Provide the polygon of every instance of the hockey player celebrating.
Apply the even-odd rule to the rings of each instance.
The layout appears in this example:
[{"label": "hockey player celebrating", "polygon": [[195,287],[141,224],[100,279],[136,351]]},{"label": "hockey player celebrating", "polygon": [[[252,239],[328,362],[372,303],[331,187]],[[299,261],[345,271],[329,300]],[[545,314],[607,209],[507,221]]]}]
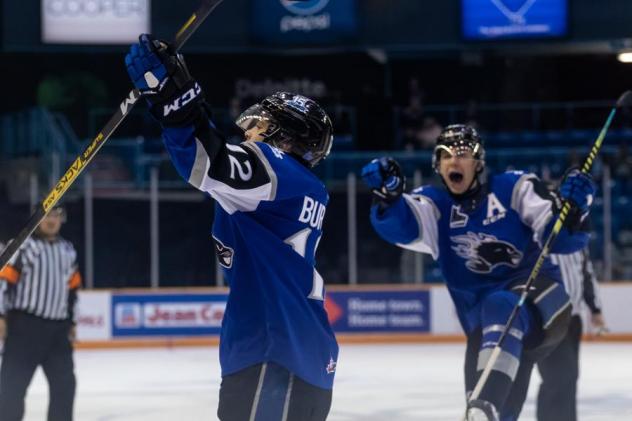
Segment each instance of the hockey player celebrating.
[{"label": "hockey player celebrating", "polygon": [[315,252],[322,233],[322,225],[328,198],[327,190],[309,169],[328,155],[332,142],[332,123],[319,104],[303,96],[289,93],[276,93],[245,111],[236,122],[244,131],[245,141],[238,145],[227,144],[211,120],[200,85],[190,76],[181,56],[174,54],[169,46],[147,35],[141,35],[137,44],[133,44],[125,60],[130,77],[137,88],[146,95],[151,113],[162,125],[164,142],[171,159],[179,174],[192,185],[217,200],[212,234],[218,258],[230,286],[230,291],[221,330],[220,357],[222,372],[218,416],[221,421],[321,421],[326,419],[330,407],[338,347],[324,308],[324,281],[315,269]]},{"label": "hockey player celebrating", "polygon": [[[430,254],[440,265],[467,339],[465,363],[465,387],[468,398],[485,367],[534,264],[561,208],[561,203],[534,174],[512,171],[489,176],[485,183],[482,176],[485,152],[482,141],[474,129],[465,125],[453,125],[445,128],[437,139],[432,165],[446,187],[423,186],[404,194],[405,180],[397,162],[389,158],[375,159],[363,168],[361,176],[372,190],[375,199],[371,209],[371,223],[382,238],[403,248]],[[549,352],[564,336],[570,317],[570,303],[561,281],[559,272],[548,260],[544,265],[529,294],[529,302],[523,306],[502,346],[502,350],[477,400],[469,402],[467,416],[469,420],[516,420],[524,402],[534,361]],[[587,216],[595,187],[589,176],[573,170],[566,178],[559,191],[560,196],[574,206],[553,248],[554,253],[567,253],[582,249],[587,244],[588,234],[579,230],[580,222]]]}]

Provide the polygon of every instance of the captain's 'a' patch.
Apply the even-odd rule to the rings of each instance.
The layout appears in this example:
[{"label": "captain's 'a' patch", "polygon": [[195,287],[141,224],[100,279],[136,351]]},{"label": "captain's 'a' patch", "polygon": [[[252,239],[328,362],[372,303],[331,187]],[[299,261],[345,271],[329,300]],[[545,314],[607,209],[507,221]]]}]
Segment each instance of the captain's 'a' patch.
[{"label": "captain's 'a' patch", "polygon": [[213,238],[215,246],[215,250],[218,260],[219,264],[223,267],[230,269],[233,263],[234,252],[233,248],[224,245],[221,241],[214,237]]}]

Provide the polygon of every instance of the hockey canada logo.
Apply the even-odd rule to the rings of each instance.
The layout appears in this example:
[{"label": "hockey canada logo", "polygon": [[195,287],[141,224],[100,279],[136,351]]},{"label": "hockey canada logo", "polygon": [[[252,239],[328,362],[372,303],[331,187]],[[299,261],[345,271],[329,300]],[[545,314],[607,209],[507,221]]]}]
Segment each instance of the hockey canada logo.
[{"label": "hockey canada logo", "polygon": [[326,370],[327,374],[331,374],[335,373],[337,365],[337,362],[332,359],[334,358],[330,357],[330,360],[327,366],[326,365]]},{"label": "hockey canada logo", "polygon": [[215,249],[218,260],[220,265],[228,269],[230,269],[232,266],[234,254],[234,250],[230,247],[224,245],[221,241],[214,237],[213,237],[215,245]]},{"label": "hockey canada logo", "polygon": [[494,236],[489,234],[468,232],[468,234],[450,237],[455,244],[452,248],[458,256],[467,260],[466,267],[473,272],[480,273],[489,273],[498,266],[505,265],[516,268],[524,255],[512,244],[498,239]]},{"label": "hockey canada logo", "polygon": [[451,209],[450,228],[461,228],[466,226],[469,219],[469,216],[465,213],[461,212],[460,206],[454,204]]}]

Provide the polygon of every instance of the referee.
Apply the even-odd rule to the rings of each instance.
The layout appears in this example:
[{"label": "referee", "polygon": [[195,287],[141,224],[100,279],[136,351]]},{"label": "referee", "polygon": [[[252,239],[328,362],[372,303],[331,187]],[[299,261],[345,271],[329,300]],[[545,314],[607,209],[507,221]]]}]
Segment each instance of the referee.
[{"label": "referee", "polygon": [[562,255],[550,255],[551,261],[559,267],[566,290],[571,300],[572,306],[572,318],[565,338],[554,351],[538,363],[538,368],[542,378],[537,401],[537,421],[577,421],[576,402],[577,382],[579,374],[579,346],[582,333],[582,321],[580,316],[584,302],[591,311],[591,323],[600,333],[606,329],[604,319],[602,315],[596,279],[587,249],[572,254]]},{"label": "referee", "polygon": [[30,238],[26,240],[12,260],[0,272],[0,334],[5,335],[4,352],[0,369],[0,420],[5,421],[19,421],[23,418],[25,394],[37,367],[41,365],[49,385],[48,421],[70,421],[73,417],[73,407],[76,383],[74,370],[72,342],[75,336],[74,309],[81,280],[76,261],[76,252],[72,244],[58,235],[65,218],[64,208],[55,207],[44,219]]}]

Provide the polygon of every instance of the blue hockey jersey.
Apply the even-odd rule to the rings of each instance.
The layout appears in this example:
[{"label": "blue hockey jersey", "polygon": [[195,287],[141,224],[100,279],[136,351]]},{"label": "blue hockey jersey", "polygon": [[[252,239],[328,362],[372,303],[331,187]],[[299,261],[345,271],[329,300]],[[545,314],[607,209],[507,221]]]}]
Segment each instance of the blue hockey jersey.
[{"label": "blue hockey jersey", "polygon": [[315,252],[321,237],[328,195],[324,185],[313,173],[291,156],[267,144],[258,142],[244,142],[238,145],[226,144],[210,123],[197,121],[196,126],[163,129],[163,135],[168,152],[179,174],[192,185],[216,199],[216,212],[212,233],[219,262],[223,267],[230,291],[221,329],[220,358],[223,376],[261,362],[271,361],[283,366],[307,382],[322,388],[332,389],[338,351],[338,347],[324,308],[324,282],[315,268]]},{"label": "blue hockey jersey", "polygon": [[[516,171],[490,176],[487,183],[483,186],[477,203],[466,210],[444,189],[431,186],[420,187],[409,194],[405,194],[396,202],[384,210],[375,204],[371,211],[371,221],[377,232],[386,240],[404,248],[429,254],[438,261],[464,330],[470,332],[479,326],[480,303],[482,298],[495,291],[506,288],[511,284],[527,279],[541,251],[541,245],[552,228],[554,212],[558,204],[555,198],[535,175]],[[587,244],[588,234],[581,232],[571,233],[564,228],[553,247],[554,253],[568,253],[581,249]],[[559,270],[547,259],[540,273],[561,283]]]}]

